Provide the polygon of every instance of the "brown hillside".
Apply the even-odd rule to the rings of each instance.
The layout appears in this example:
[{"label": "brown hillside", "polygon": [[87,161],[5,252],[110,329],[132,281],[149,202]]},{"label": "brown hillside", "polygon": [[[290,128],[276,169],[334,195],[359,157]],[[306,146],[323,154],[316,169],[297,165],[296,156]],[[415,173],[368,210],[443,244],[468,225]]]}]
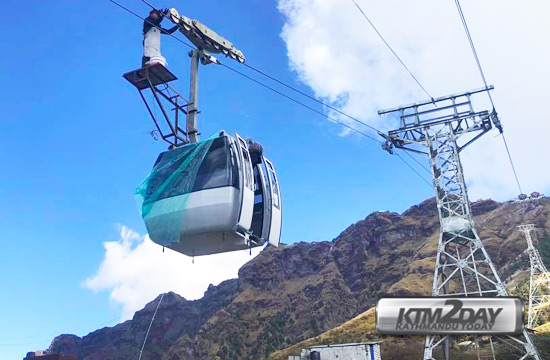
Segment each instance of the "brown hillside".
[{"label": "brown hillside", "polygon": [[[143,359],[264,359],[276,351],[315,337],[332,329],[342,340],[355,331],[360,334],[364,329],[334,328],[371,308],[378,297],[388,294],[426,295],[430,294],[438,225],[435,200],[430,199],[400,214],[389,212],[375,212],[348,228],[332,241],[304,243],[267,249],[240,269],[239,278],[226,281],[218,286],[211,286],[201,300],[189,301],[173,293],[168,294],[161,305],[151,331]],[[516,231],[516,225],[533,222],[539,229],[539,240],[546,241],[550,227],[550,199],[544,199],[519,203],[499,203],[489,200],[473,203],[475,219],[485,245],[504,279],[521,282],[521,270],[527,268],[528,260],[523,254],[525,242]],[[156,304],[152,301],[131,320],[110,328],[97,330],[82,338],[61,335],[52,342],[52,352],[62,348],[84,360],[126,359],[137,355]],[[370,317],[365,326],[372,326]]]}]

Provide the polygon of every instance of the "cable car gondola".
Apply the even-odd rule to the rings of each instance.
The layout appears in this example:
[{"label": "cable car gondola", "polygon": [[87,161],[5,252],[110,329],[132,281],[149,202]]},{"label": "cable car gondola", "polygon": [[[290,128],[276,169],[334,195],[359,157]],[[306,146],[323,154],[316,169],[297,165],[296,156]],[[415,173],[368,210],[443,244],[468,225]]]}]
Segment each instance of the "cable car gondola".
[{"label": "cable car gondola", "polygon": [[253,165],[246,141],[237,134],[233,137],[222,131],[216,136],[204,141],[184,145],[160,154],[151,173],[136,191],[141,204],[142,215],[151,239],[158,244],[190,256],[198,256],[244,249],[263,245],[267,242],[278,247],[281,230],[281,216],[282,206],[279,187],[274,166],[268,159],[263,156]]},{"label": "cable car gondola", "polygon": [[[180,15],[174,8],[163,12],[197,48],[189,53],[191,60],[191,69],[189,99],[186,99],[169,85],[178,78],[161,63],[151,64],[123,75],[138,91],[156,127],[159,137],[170,144],[169,150],[159,155],[152,171],[136,191],[142,215],[151,239],[158,244],[190,256],[198,256],[244,249],[260,246],[267,242],[278,247],[281,232],[282,206],[279,185],[273,164],[256,150],[252,155],[246,141],[237,134],[233,137],[222,131],[207,140],[199,141],[199,132],[197,128],[198,102],[198,65],[221,64],[212,54],[222,54],[241,63],[245,61],[243,53],[230,42],[199,22]],[[145,92],[150,89],[154,101],[148,102]],[[184,117],[186,124],[185,129],[180,128]],[[156,116],[156,105],[160,110],[161,116]],[[167,126],[163,129],[161,118]]]}]

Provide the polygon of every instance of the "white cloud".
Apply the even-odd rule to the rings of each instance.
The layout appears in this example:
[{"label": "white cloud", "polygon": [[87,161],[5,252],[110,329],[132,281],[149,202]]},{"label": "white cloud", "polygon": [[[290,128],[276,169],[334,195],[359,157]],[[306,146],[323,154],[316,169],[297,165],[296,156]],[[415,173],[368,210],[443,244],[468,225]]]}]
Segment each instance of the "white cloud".
[{"label": "white cloud", "polygon": [[161,293],[171,291],[179,294],[189,300],[201,298],[210,284],[216,285],[225,280],[237,277],[239,268],[258,254],[262,248],[254,248],[250,256],[248,250],[206,256],[196,257],[193,265],[192,258],[168,249],[163,252],[162,247],[152,242],[148,236],[143,236],[125,226],[121,226],[119,241],[104,242],[105,255],[96,273],[84,281],[83,286],[95,291],[110,291],[110,299],[113,304],[122,308],[121,320],[130,319],[134,313]]},{"label": "white cloud", "polygon": [[[360,13],[351,0],[279,0],[279,9],[286,19],[281,35],[287,46],[290,67],[297,73],[300,79],[314,91],[315,95],[332,103],[345,112],[384,130],[394,126],[388,118],[378,118],[376,110],[427,99],[426,95],[392,55]],[[550,51],[547,45],[550,24],[547,20],[550,3],[543,1],[516,2],[511,0],[463,1],[462,5],[486,76],[490,84],[495,84],[494,98],[517,169],[525,192],[537,191],[550,192],[550,163],[546,154],[547,136],[550,126],[546,108],[547,87],[550,82]],[[356,0],[389,43],[432,96],[436,97],[482,87],[481,80],[453,1],[425,0],[410,1],[402,0]],[[502,141],[495,131],[465,150],[463,160],[471,198],[491,197],[500,200],[516,197],[518,192]],[[487,99],[482,99],[480,105],[488,106]],[[344,122],[347,118],[332,114]]]}]

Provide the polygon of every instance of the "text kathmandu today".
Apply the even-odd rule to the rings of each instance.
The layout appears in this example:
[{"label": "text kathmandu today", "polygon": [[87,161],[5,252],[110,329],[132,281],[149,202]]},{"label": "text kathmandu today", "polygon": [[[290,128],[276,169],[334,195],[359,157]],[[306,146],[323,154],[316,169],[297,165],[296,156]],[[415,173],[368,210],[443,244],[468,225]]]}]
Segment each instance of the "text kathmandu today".
[{"label": "text kathmandu today", "polygon": [[420,331],[424,332],[437,331],[490,331],[493,327],[497,318],[501,313],[504,308],[480,308],[476,310],[471,308],[463,307],[462,301],[458,300],[447,300],[444,304],[453,306],[445,315],[443,307],[433,308],[400,308],[395,330],[400,331]]}]

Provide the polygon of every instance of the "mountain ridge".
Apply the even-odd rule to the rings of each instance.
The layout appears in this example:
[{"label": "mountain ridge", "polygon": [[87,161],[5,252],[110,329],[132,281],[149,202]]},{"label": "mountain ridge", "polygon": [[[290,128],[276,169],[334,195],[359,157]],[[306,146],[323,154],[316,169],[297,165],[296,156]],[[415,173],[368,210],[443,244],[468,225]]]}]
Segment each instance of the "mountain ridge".
[{"label": "mountain ridge", "polygon": [[[428,295],[431,291],[431,281],[438,238],[439,221],[437,215],[435,199],[431,198],[409,208],[401,214],[393,212],[373,212],[364,219],[348,227],[333,240],[310,243],[302,242],[277,248],[268,247],[240,269],[238,278],[225,281],[216,286],[210,286],[202,299],[189,301],[174,293],[166,293],[152,327],[144,354],[144,359],[264,359],[272,353],[323,333],[342,324],[372,307],[378,297],[385,295]],[[523,223],[535,223],[545,242],[550,228],[550,200],[545,198],[526,202],[499,203],[488,199],[472,203],[472,210],[482,239],[503,279],[519,282],[528,263],[523,253],[526,244],[514,227]],[[74,355],[83,360],[120,359],[137,356],[159,297],[134,314],[133,319],[109,328],[99,329],[81,338],[65,335],[54,339],[49,351]]]}]

